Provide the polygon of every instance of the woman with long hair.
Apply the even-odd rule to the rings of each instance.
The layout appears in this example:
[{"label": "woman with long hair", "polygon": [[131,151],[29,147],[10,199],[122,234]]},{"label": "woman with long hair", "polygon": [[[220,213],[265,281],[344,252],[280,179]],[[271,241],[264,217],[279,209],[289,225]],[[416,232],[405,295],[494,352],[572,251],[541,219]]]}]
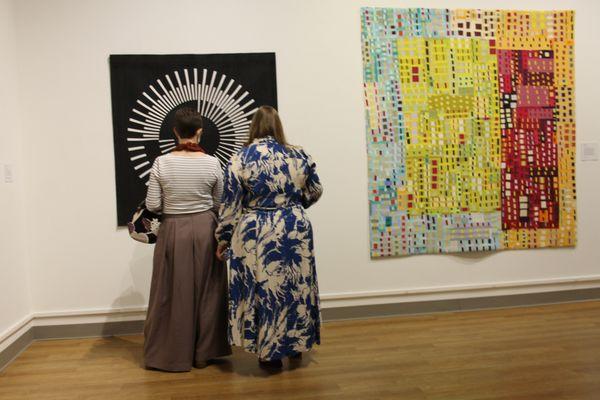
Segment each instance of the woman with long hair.
[{"label": "woman with long hair", "polygon": [[261,366],[280,368],[284,357],[299,359],[303,353],[320,343],[320,318],[318,290],[315,264],[312,227],[305,210],[321,198],[322,188],[312,159],[302,148],[287,144],[278,112],[273,107],[263,106],[255,113],[251,125],[248,143],[231,159],[226,170],[220,217],[216,233],[218,244],[217,257],[229,259],[230,276],[229,305],[229,344],[243,347],[246,351],[257,354]]},{"label": "woman with long hair", "polygon": [[174,151],[155,160],[151,171],[146,201],[146,206],[150,211],[162,212],[163,217],[154,254],[149,306],[145,325],[144,362],[147,368],[169,371],[188,371],[194,366],[200,368],[213,358],[229,355],[231,350],[227,340],[227,276],[225,266],[215,257],[216,243],[214,236],[217,221],[216,212],[219,208],[223,185],[222,170],[218,159],[206,154],[198,144],[202,133],[202,116],[194,109],[184,108],[176,111],[174,132],[179,144]]}]

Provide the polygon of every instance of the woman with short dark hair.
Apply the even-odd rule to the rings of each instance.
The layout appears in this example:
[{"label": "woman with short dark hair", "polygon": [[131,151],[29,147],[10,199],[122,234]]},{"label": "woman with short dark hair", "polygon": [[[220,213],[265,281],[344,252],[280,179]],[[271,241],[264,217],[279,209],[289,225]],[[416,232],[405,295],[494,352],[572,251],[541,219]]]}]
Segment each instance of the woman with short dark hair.
[{"label": "woman with short dark hair", "polygon": [[216,244],[214,233],[217,221],[216,212],[219,208],[222,191],[222,169],[218,159],[204,153],[198,144],[202,133],[202,116],[190,107],[176,111],[174,133],[180,143],[174,151],[155,160],[150,175],[145,207],[154,212],[162,212],[163,217],[155,249],[149,306],[145,327],[144,361],[146,367],[168,371],[187,371],[194,367],[203,367],[211,359],[231,354],[231,350],[226,338],[227,326],[227,276],[225,266],[215,256]]},{"label": "woman with short dark hair", "polygon": [[223,258],[225,252],[229,253],[230,281],[229,339],[231,344],[243,347],[247,351],[258,355],[261,366],[280,368],[284,357],[298,359],[320,341],[320,318],[318,289],[315,265],[312,227],[305,210],[321,197],[322,188],[311,157],[301,148],[287,144],[277,111],[271,107],[261,107],[254,116],[251,124],[249,142],[231,160],[226,170],[220,220],[216,233],[219,244],[218,257]]}]

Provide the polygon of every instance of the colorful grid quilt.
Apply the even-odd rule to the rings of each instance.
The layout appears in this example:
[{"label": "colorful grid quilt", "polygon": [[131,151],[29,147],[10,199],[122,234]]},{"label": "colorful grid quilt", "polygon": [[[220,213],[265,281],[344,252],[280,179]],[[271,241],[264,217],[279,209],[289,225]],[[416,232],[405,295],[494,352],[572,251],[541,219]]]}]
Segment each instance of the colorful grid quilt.
[{"label": "colorful grid quilt", "polygon": [[465,252],[548,247],[574,246],[576,242],[575,138],[574,92],[574,13],[570,11],[530,11],[363,8],[361,12],[363,64],[369,179],[371,257],[380,257],[430,253]]}]

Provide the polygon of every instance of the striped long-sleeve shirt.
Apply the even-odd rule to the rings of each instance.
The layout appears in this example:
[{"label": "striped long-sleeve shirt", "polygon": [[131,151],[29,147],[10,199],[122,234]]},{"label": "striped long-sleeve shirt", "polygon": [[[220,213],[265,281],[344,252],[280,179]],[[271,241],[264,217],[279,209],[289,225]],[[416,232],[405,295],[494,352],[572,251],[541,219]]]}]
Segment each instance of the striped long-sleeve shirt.
[{"label": "striped long-sleeve shirt", "polygon": [[146,203],[146,207],[153,212],[161,212],[165,214],[186,214],[206,211],[211,209],[218,211],[223,188],[223,178],[221,166],[217,158],[204,154],[200,156],[193,156],[177,154],[166,154],[155,159],[150,175]]}]

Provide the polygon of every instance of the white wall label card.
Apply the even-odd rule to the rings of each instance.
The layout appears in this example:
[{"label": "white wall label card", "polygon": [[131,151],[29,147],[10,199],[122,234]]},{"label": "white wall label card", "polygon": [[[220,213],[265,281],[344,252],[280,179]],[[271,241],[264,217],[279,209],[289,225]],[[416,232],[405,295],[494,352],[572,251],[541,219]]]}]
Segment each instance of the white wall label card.
[{"label": "white wall label card", "polygon": [[599,142],[588,142],[581,144],[581,161],[598,161],[599,153]]},{"label": "white wall label card", "polygon": [[8,184],[13,183],[14,181],[13,168],[12,164],[4,164],[4,182]]}]

